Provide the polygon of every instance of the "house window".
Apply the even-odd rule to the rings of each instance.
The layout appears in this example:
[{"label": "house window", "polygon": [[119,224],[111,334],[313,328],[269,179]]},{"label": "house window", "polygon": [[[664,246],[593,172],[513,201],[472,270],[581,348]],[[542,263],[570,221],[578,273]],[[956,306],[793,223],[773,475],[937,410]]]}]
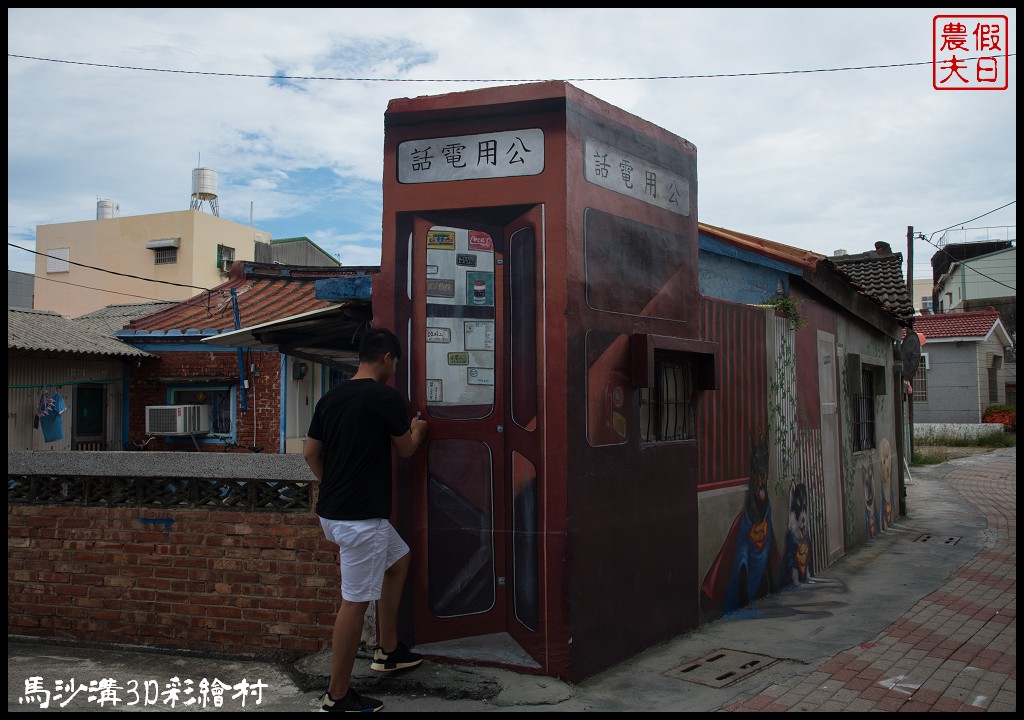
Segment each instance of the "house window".
[{"label": "house window", "polygon": [[994,356],[988,369],[988,396],[990,404],[999,404],[999,373],[1002,363],[1002,358],[998,356]]},{"label": "house window", "polygon": [[225,272],[229,271],[231,265],[235,259],[235,250],[234,248],[222,245],[217,245],[217,258],[216,262],[218,268]]},{"label": "house window", "polygon": [[912,386],[913,390],[912,394],[913,402],[918,403],[928,403],[927,370],[926,364],[923,360],[919,365],[912,381]]},{"label": "house window", "polygon": [[154,265],[171,264],[177,264],[177,248],[171,247],[166,248],[159,248],[154,250]]},{"label": "house window", "polygon": [[170,404],[177,405],[211,405],[211,431],[213,435],[229,436],[233,435],[233,415],[232,411],[234,406],[232,388],[228,386],[183,386],[169,388]]},{"label": "house window", "polygon": [[46,268],[46,273],[65,273],[69,272],[70,266],[69,260],[70,256],[70,248],[55,248],[47,251]]},{"label": "house window", "polygon": [[691,360],[667,355],[662,357],[655,356],[655,383],[653,387],[640,389],[639,412],[641,441],[652,443],[695,439],[694,389],[695,385],[695,363]]},{"label": "house window", "polygon": [[923,314],[931,314],[933,306],[933,298],[930,296],[921,296],[921,310]]},{"label": "house window", "polygon": [[866,367],[861,370],[861,385],[860,392],[853,394],[853,451],[861,451],[875,448],[875,372],[871,369]]}]

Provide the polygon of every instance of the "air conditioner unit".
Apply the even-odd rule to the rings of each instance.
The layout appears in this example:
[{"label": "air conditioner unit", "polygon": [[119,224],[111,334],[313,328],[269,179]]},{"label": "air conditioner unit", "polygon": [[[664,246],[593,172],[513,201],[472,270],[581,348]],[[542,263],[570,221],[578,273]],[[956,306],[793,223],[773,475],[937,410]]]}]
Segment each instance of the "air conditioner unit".
[{"label": "air conditioner unit", "polygon": [[209,433],[211,429],[211,405],[167,405],[165,406],[146,406],[146,435],[188,435]]}]

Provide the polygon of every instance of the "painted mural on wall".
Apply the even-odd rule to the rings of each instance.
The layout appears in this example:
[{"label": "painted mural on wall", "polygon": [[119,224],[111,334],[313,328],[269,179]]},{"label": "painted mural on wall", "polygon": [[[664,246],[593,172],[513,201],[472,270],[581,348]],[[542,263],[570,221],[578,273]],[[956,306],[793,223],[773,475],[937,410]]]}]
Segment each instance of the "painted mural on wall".
[{"label": "painted mural on wall", "polygon": [[[775,342],[774,372],[769,389],[768,403],[772,457],[776,458],[775,496],[781,498],[788,483],[788,508],[780,585],[806,583],[812,574],[811,511],[809,489],[804,477],[804,449],[802,445],[797,398],[798,389],[795,344],[795,333],[807,324],[796,312],[800,302],[777,294],[766,303],[775,310],[776,316],[772,325]],[[809,424],[804,417],[803,426]]]},{"label": "painted mural on wall", "polygon": [[769,447],[763,436],[751,447],[748,486],[744,506],[734,520],[723,545],[704,578],[701,588],[701,605],[703,610],[727,613],[744,606],[755,599],[777,591],[781,562],[773,527],[768,485],[769,463]]},{"label": "painted mural on wall", "polygon": [[812,574],[812,560],[810,534],[808,493],[805,483],[794,483],[790,485],[788,518],[784,556],[782,584],[807,582]]},{"label": "painted mural on wall", "polygon": [[882,500],[880,517],[883,531],[893,524],[893,514],[895,485],[892,480],[893,466],[893,451],[888,439],[882,439],[879,444],[879,460],[881,476],[880,481]]}]

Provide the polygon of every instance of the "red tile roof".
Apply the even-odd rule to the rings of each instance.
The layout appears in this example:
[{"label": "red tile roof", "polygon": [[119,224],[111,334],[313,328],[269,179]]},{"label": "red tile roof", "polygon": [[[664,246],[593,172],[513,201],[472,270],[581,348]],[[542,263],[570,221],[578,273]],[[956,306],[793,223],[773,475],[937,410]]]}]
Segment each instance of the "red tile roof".
[{"label": "red tile roof", "polygon": [[378,273],[380,268],[348,267],[301,267],[239,262],[234,263],[228,280],[207,293],[203,293],[159,312],[134,320],[125,326],[126,330],[146,332],[178,330],[184,333],[190,330],[201,333],[205,330],[228,331],[235,329],[234,312],[230,291],[235,291],[238,303],[241,328],[249,327],[295,315],[336,305],[339,301],[316,298],[316,280]]},{"label": "red tile roof", "polygon": [[913,330],[922,333],[927,339],[970,337],[985,337],[991,332],[995,324],[1000,318],[999,314],[994,308],[982,311],[958,312],[930,315],[919,315],[914,318]]}]

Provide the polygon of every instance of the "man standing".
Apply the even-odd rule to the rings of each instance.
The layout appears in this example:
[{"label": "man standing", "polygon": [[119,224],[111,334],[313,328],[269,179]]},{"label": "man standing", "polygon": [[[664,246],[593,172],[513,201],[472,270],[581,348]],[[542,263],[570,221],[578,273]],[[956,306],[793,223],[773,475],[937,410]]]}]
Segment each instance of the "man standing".
[{"label": "man standing", "polygon": [[342,601],[333,627],[331,677],[321,710],[329,712],[378,712],[383,706],[381,700],[360,695],[349,684],[358,649],[368,602],[377,601],[378,637],[371,669],[386,672],[419,666],[423,659],[397,641],[397,614],[410,562],[409,548],[389,522],[392,508],[392,445],[401,457],[411,457],[427,435],[427,422],[417,418],[409,421],[407,405],[401,394],[387,383],[394,376],[401,353],[399,340],[390,330],[373,327],[366,332],[359,347],[359,366],[353,377],[326,393],[315,407],[302,455],[320,484],[316,510],[327,538],[339,545]]}]

